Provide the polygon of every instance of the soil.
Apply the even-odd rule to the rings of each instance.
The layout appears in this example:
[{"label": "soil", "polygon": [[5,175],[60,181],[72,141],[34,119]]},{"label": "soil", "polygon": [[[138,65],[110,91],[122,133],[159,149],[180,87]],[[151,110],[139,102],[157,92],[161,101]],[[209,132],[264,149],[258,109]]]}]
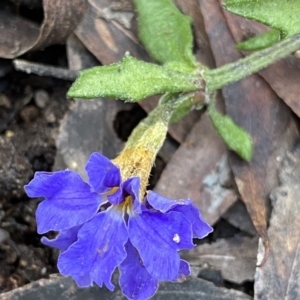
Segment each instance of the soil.
[{"label": "soil", "polygon": [[[9,62],[2,60],[0,67],[0,71],[7,67],[7,72],[0,77],[0,187],[0,291],[5,292],[48,275],[57,271],[55,265],[55,256],[52,250],[42,246],[40,242],[40,237],[36,232],[36,224],[34,214],[38,201],[28,199],[24,193],[23,186],[29,182],[35,171],[50,171],[55,159],[55,137],[60,121],[68,109],[69,101],[63,96],[71,83],[48,78],[43,78],[14,71]],[[54,48],[43,52],[45,57],[52,56],[52,53],[56,53],[57,57],[62,56],[63,47]]]}]

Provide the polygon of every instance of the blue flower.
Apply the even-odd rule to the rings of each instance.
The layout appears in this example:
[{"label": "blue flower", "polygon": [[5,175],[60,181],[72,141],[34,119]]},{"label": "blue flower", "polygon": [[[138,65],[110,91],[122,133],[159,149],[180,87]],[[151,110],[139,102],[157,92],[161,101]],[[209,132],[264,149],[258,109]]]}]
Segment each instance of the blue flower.
[{"label": "blue flower", "polygon": [[112,275],[116,268],[120,270],[119,283],[123,293],[130,299],[147,299],[155,293],[160,281],[176,281],[188,276],[190,272],[188,263],[180,259],[178,251],[195,247],[192,241],[194,237],[203,238],[213,230],[206,222],[201,219],[198,209],[193,205],[191,200],[181,200],[177,201],[163,197],[152,191],[147,193],[145,199],[141,199],[140,177],[136,176],[122,179],[120,168],[105,157],[98,153],[93,153],[86,165],[89,183],[84,182],[77,173],[69,170],[54,172],[37,172],[34,178],[25,188],[28,197],[42,197],[46,199],[39,204],[36,213],[38,233],[42,234],[53,230],[59,232],[56,238],[52,240],[43,237],[42,242],[49,246],[55,247],[61,250],[58,262],[58,269],[62,275],[71,276],[81,288],[92,286],[94,282],[101,287],[105,285],[108,289],[113,290],[114,286],[111,281]]}]

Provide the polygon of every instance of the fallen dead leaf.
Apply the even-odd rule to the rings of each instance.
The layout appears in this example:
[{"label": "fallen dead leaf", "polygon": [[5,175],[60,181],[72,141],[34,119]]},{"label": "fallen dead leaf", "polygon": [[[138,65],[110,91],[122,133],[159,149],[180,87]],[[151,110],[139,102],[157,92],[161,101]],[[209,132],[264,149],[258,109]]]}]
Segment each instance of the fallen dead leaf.
[{"label": "fallen dead leaf", "polygon": [[222,218],[226,220],[228,222],[235,227],[240,229],[242,231],[246,232],[251,235],[254,236],[256,235],[256,231],[253,225],[253,223],[246,208],[244,203],[241,201],[236,201],[222,216]]},{"label": "fallen dead leaf", "polygon": [[256,259],[258,243],[258,238],[251,238],[239,236],[238,235],[229,239],[221,239],[211,244],[204,244],[188,251],[184,251],[181,253],[181,257],[189,262],[193,266],[200,266],[207,263],[214,268],[221,271],[223,279],[233,282],[237,284],[241,284],[246,280],[252,281],[254,278],[256,263]]},{"label": "fallen dead leaf", "polygon": [[88,0],[88,9],[84,17],[78,27],[76,28],[75,33],[77,36],[91,53],[103,64],[110,64],[121,60],[127,51],[133,56],[145,60],[151,60],[144,49],[139,43],[136,33],[132,31],[134,29],[129,30],[116,21],[112,19],[107,18],[105,12],[114,4],[109,0]]},{"label": "fallen dead leaf", "polygon": [[[271,196],[273,207],[272,215],[268,231],[271,247],[269,257],[267,261],[263,266],[256,269],[255,282],[255,299],[261,300],[274,299],[283,299],[290,300],[299,299],[300,295],[300,236],[299,232],[300,224],[300,204],[299,200],[300,188],[299,177],[300,179],[300,156],[299,147],[298,145],[293,154],[288,152],[282,166],[280,176],[281,186],[271,192]],[[259,261],[265,250],[261,246],[258,256]]]}]

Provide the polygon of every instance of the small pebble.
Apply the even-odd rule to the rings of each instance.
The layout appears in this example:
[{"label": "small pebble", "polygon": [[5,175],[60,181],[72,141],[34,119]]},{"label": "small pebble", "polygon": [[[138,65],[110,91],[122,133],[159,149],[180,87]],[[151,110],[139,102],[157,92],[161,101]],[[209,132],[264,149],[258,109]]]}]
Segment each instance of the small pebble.
[{"label": "small pebble", "polygon": [[20,113],[20,117],[27,123],[31,123],[30,122],[35,120],[39,115],[39,109],[32,105],[28,105],[23,108]]},{"label": "small pebble", "polygon": [[23,260],[22,258],[20,261],[20,266],[25,267],[28,265],[27,261]]},{"label": "small pebble", "polygon": [[47,122],[52,123],[56,122],[56,118],[54,113],[52,112],[50,113],[45,114],[45,119],[46,117]]},{"label": "small pebble", "polygon": [[10,238],[9,232],[8,232],[5,230],[1,228],[0,229],[0,243],[4,242],[8,239]]},{"label": "small pebble", "polygon": [[39,89],[34,92],[34,100],[37,107],[41,108],[45,108],[49,101],[49,96],[47,92],[45,90]]},{"label": "small pebble", "polygon": [[2,94],[0,94],[0,106],[10,109],[8,108],[11,108],[11,103],[9,99],[6,95]]},{"label": "small pebble", "polygon": [[11,130],[7,130],[5,133],[5,135],[8,139],[9,138],[13,137],[15,133],[12,131]]}]

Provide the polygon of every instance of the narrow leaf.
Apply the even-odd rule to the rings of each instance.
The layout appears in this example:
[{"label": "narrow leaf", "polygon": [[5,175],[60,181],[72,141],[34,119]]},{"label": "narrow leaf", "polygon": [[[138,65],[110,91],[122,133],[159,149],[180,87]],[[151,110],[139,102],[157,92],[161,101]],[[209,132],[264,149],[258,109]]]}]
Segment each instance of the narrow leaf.
[{"label": "narrow leaf", "polygon": [[249,134],[243,129],[236,124],[234,122],[230,117],[221,114],[217,112],[213,104],[211,104],[208,109],[209,115],[213,124],[215,128],[229,148],[236,152],[240,157],[247,161],[251,160],[253,152],[253,147],[252,140]]},{"label": "narrow leaf", "polygon": [[83,71],[67,93],[68,97],[76,98],[91,99],[99,97],[107,97],[121,99],[129,101],[138,101],[148,96],[168,92],[174,93],[192,91],[202,87],[202,83],[194,75],[183,73],[160,66],[139,61],[127,54],[123,60],[119,63],[101,67],[96,67]]},{"label": "narrow leaf", "polygon": [[240,15],[244,17],[258,21],[280,31],[283,38],[300,33],[300,20],[299,16],[300,8],[300,0],[233,0],[227,0],[224,5],[227,10],[233,13]]},{"label": "narrow leaf", "polygon": [[192,53],[193,36],[191,30],[191,18],[182,14],[171,0],[134,0],[135,5],[138,13],[139,37],[152,57],[152,58],[161,63],[178,62],[187,70],[193,71],[196,67],[197,63]]},{"label": "narrow leaf", "polygon": [[238,50],[245,51],[254,51],[263,49],[271,46],[276,43],[280,40],[280,33],[279,31],[275,29],[271,29],[271,30],[267,32],[249,39],[243,42],[237,44],[236,47]]}]

